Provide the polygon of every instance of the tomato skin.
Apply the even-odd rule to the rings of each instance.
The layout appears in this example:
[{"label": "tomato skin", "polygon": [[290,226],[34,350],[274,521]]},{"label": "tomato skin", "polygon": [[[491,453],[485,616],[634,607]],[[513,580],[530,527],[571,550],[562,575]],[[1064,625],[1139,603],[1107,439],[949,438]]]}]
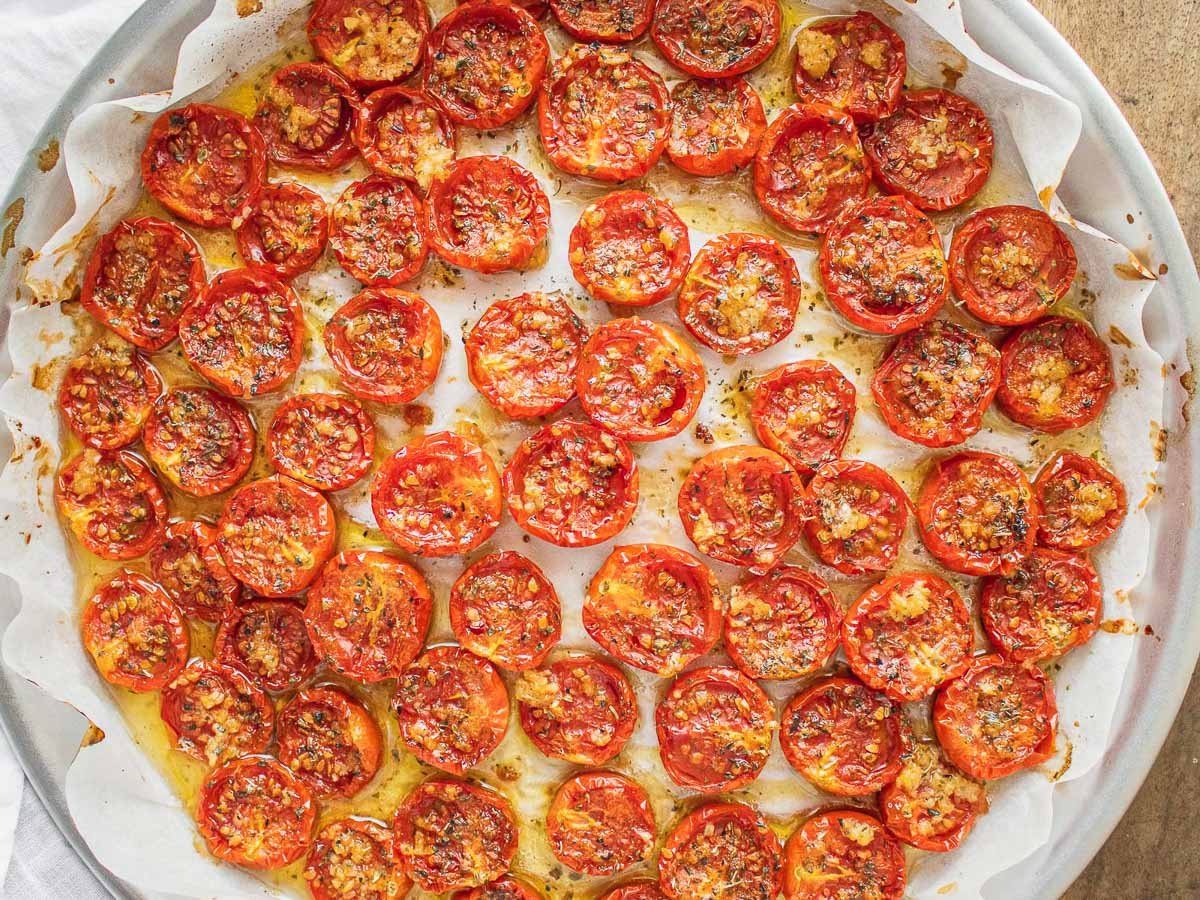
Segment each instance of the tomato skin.
[{"label": "tomato skin", "polygon": [[809,483],[806,495],[811,512],[804,525],[808,545],[822,562],[847,575],[862,575],[887,571],[895,563],[907,524],[910,501],[902,488],[884,469],[869,463],[850,460],[835,460],[820,466]]},{"label": "tomato skin", "polygon": [[364,159],[375,172],[408,182],[423,191],[427,190],[433,178],[441,175],[457,154],[457,133],[454,125],[438,103],[421,91],[403,87],[386,87],[373,92],[364,98],[354,134],[355,141]]},{"label": "tomato skin", "polygon": [[[420,66],[430,26],[429,12],[424,0],[317,0],[307,24],[308,37],[316,53],[328,63],[335,66],[360,89],[368,90],[405,79]],[[384,56],[376,51],[373,57],[367,55],[380,44],[393,39],[389,32],[402,34],[399,52]],[[346,55],[347,45],[353,48],[352,54]],[[367,36],[374,36],[376,40],[363,40]]]},{"label": "tomato skin", "polygon": [[451,900],[542,900],[543,895],[523,881],[515,878],[510,875],[506,875],[494,881],[468,891],[459,892],[453,895]]},{"label": "tomato skin", "polygon": [[281,67],[274,71],[254,117],[254,123],[265,140],[271,158],[277,165],[316,170],[338,169],[350,162],[355,153],[352,136],[359,109],[358,94],[338,71],[328,64],[301,62]]},{"label": "tomato skin", "polygon": [[235,222],[235,235],[238,251],[248,267],[262,269],[280,279],[290,279],[311,268],[323,253],[328,237],[328,220],[325,202],[317,193],[298,183],[288,182],[266,184],[246,214]]},{"label": "tomato skin", "polygon": [[69,364],[58,393],[59,406],[63,420],[84,445],[103,451],[119,449],[137,440],[157,398],[163,392],[163,381],[154,366],[132,347],[117,339],[101,339],[84,353],[74,358]]},{"label": "tomato skin", "polygon": [[210,660],[193,659],[179,675],[163,688],[160,705],[161,717],[170,730],[176,748],[212,767],[238,757],[264,753],[271,739],[274,723],[274,709],[268,697],[240,671]]},{"label": "tomato skin", "polygon": [[336,491],[344,489],[359,481],[372,467],[375,444],[375,426],[369,414],[353,399],[331,394],[316,393],[294,395],[276,409],[266,435],[266,452],[277,471],[321,491]]},{"label": "tomato skin", "polygon": [[153,577],[186,615],[215,622],[239,599],[241,588],[228,569],[217,546],[217,531],[212,525],[201,521],[179,521],[168,525],[160,541],[150,550],[150,566]]},{"label": "tomato skin", "polygon": [[750,416],[757,438],[764,446],[788,459],[802,473],[807,475],[840,456],[851,431],[856,411],[857,390],[834,365],[813,359],[789,363],[772,370],[755,384]]},{"label": "tomato skin", "polygon": [[1126,492],[1123,485],[1112,472],[1091,458],[1069,451],[1059,451],[1047,462],[1036,478],[1034,488],[1041,511],[1038,534],[1039,544],[1065,551],[1078,551],[1092,548],[1111,537],[1121,525],[1127,512]]},{"label": "tomato skin", "polygon": [[765,112],[761,99],[753,87],[743,78],[714,80],[690,80],[681,82],[672,89],[672,121],[666,152],[673,163],[685,172],[705,177],[728,174],[749,164],[754,158],[761,144],[767,126]]},{"label": "tomato skin", "polygon": [[378,726],[365,706],[350,694],[332,685],[307,688],[296,694],[279,713],[277,730],[278,756],[318,798],[351,797],[363,789],[376,776],[382,757],[382,736]]},{"label": "tomato skin", "polygon": [[709,893],[726,885],[736,885],[740,889],[727,896],[741,898],[776,898],[782,888],[782,849],[777,838],[760,814],[750,807],[741,803],[714,802],[696,809],[681,820],[669,834],[660,854],[660,891],[670,900],[689,900],[701,896],[720,896]]},{"label": "tomato skin", "polygon": [[653,17],[655,0],[550,0],[550,7],[559,23],[573,37],[580,42],[625,43],[635,41],[647,32]]},{"label": "tomato skin", "polygon": [[784,875],[784,897],[788,900],[832,900],[852,896],[871,897],[880,900],[902,900],[907,882],[904,850],[875,817],[856,810],[836,810],[813,815],[789,839],[785,848]]},{"label": "tomato skin", "polygon": [[984,786],[955,768],[935,744],[914,740],[909,733],[904,739],[901,770],[895,781],[883,788],[879,796],[879,806],[885,826],[899,840],[919,849],[934,852],[946,852],[956,849],[974,826],[977,817],[988,811],[988,801]]},{"label": "tomato skin", "polygon": [[349,816],[324,826],[318,834],[309,852],[303,877],[314,900],[392,900],[405,896],[411,887],[411,882],[404,873],[393,851],[391,831],[377,820]]},{"label": "tomato skin", "polygon": [[168,514],[166,501],[161,488],[148,467],[139,458],[128,451],[100,451],[86,449],[70,461],[59,473],[55,482],[56,505],[76,537],[87,551],[103,559],[128,560],[142,556],[161,541]]},{"label": "tomato skin", "polygon": [[[869,12],[859,11],[850,16],[825,20],[804,29],[798,35],[794,87],[802,102],[821,102],[846,111],[859,124],[877,121],[891,115],[899,104],[907,69],[906,47],[898,34]],[[866,58],[873,55],[880,57],[869,62]]]},{"label": "tomato skin", "polygon": [[[653,851],[656,834],[655,821],[646,791],[634,780],[615,772],[591,772],[576,775],[564,782],[556,792],[547,814],[546,827],[552,853],[561,862],[573,871],[592,876],[613,875],[646,859]],[[571,822],[573,817],[585,816],[588,824],[584,829]]]},{"label": "tomato skin", "polygon": [[782,16],[778,0],[658,0],[651,32],[652,39],[664,55],[674,66],[694,76],[712,78],[742,74],[756,67],[766,60],[779,42]]},{"label": "tomato skin", "polygon": [[601,900],[664,900],[666,895],[662,893],[657,882],[643,881],[634,881],[613,890],[603,895]]},{"label": "tomato skin", "polygon": [[214,656],[219,662],[243,672],[250,680],[264,690],[277,693],[296,688],[314,672],[318,661],[307,632],[301,605],[290,601],[255,600],[229,606],[224,612],[217,629],[214,645]]},{"label": "tomato skin", "polygon": [[147,454],[158,471],[180,490],[193,496],[206,497],[226,491],[238,483],[249,470],[254,458],[256,434],[248,413],[235,401],[206,388],[174,388],[158,399],[144,428],[143,443]]},{"label": "tomato skin", "polygon": [[347,187],[331,210],[329,245],[340,265],[348,274],[369,287],[395,287],[416,277],[425,265],[429,251],[424,207],[408,184],[385,175],[373,174],[362,180],[354,182]]}]

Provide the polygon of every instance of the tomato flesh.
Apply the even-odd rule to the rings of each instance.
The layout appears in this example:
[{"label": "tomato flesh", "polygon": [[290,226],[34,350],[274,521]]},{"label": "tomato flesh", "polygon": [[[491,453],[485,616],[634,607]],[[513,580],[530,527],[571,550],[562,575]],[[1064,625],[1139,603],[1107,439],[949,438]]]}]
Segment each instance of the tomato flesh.
[{"label": "tomato flesh", "polygon": [[274,709],[266,695],[240,671],[209,660],[195,659],[163,689],[161,697],[161,716],[172,732],[176,748],[212,766],[242,756],[264,753],[271,739],[274,723]]},{"label": "tomato flesh", "polygon": [[89,598],[82,612],[80,625],[83,643],[101,676],[111,684],[139,693],[160,689],[174,679],[186,665],[190,646],[189,632],[182,614],[161,587],[138,573],[122,569]]},{"label": "tomato flesh", "polygon": [[354,399],[330,394],[299,394],[290,398],[276,409],[266,435],[266,452],[276,470],[296,480],[322,491],[337,491],[349,487],[366,475],[372,465],[375,445],[375,426],[369,414]]},{"label": "tomato flesh", "polygon": [[75,536],[87,551],[103,559],[126,560],[140,557],[160,543],[168,515],[166,501],[161,488],[148,467],[129,451],[98,451],[86,448],[60,471],[55,483],[55,503]]},{"label": "tomato flesh", "polygon": [[423,204],[406,183],[385,175],[374,174],[347,187],[331,210],[329,245],[342,268],[354,278],[368,286],[393,287],[415,278],[424,266],[429,250]]},{"label": "tomato flesh", "polygon": [[69,363],[58,394],[60,411],[69,428],[85,445],[100,450],[116,450],[137,440],[163,387],[162,379],[152,365],[132,347],[117,339],[103,338]]},{"label": "tomato flesh", "polygon": [[654,818],[646,791],[632,779],[616,773],[596,772],[576,775],[559,787],[547,813],[546,827],[552,853],[561,862],[573,871],[592,876],[613,875],[648,858],[654,847],[656,834]]},{"label": "tomato flesh", "polygon": [[158,399],[145,426],[143,441],[146,452],[156,469],[181,491],[194,496],[207,497],[227,490],[237,484],[249,470],[253,462],[256,434],[248,413],[235,401],[206,388],[175,388]]},{"label": "tomato flesh", "polygon": [[906,47],[898,34],[869,12],[860,11],[851,16],[825,20],[804,29],[798,33],[794,86],[802,102],[821,102],[846,111],[860,124],[877,121],[891,115],[898,107],[907,71]]},{"label": "tomato flesh", "polygon": [[239,252],[248,267],[262,269],[281,279],[290,279],[311,268],[323,253],[328,237],[328,221],[325,203],[317,193],[295,182],[267,184],[245,215],[235,222],[235,236]]},{"label": "tomato flesh", "polygon": [[884,469],[869,463],[849,460],[835,460],[819,467],[808,486],[809,517],[805,523],[805,536],[810,547],[821,561],[847,575],[861,575],[888,571],[897,559],[908,519],[909,499],[900,486]]},{"label": "tomato flesh", "polygon": [[946,852],[956,849],[974,826],[976,819],[989,809],[985,787],[953,766],[935,744],[916,741],[908,736],[902,758],[902,767],[895,781],[882,789],[879,796],[879,805],[886,828],[899,840],[919,849],[935,852]]},{"label": "tomato flesh", "polygon": [[660,856],[660,891],[670,900],[690,900],[697,897],[775,898],[782,888],[782,851],[777,838],[762,817],[752,807],[739,803],[711,803],[695,810],[683,818],[668,835]]},{"label": "tomato flesh", "polygon": [[784,896],[790,900],[835,900],[842,897],[870,897],[879,900],[901,900],[905,893],[906,871],[904,852],[901,846],[874,816],[852,810],[839,810],[812,815],[789,839],[785,848],[784,875]]},{"label": "tomato flesh", "polygon": [[1069,451],[1061,451],[1048,461],[1035,480],[1034,488],[1041,511],[1037,541],[1043,545],[1065,551],[1080,551],[1096,546],[1111,537],[1120,526],[1127,512],[1126,492],[1123,485],[1112,472],[1094,460]]},{"label": "tomato flesh", "polygon": [[321,58],[341,71],[343,75],[361,89],[367,90],[405,79],[421,65],[430,26],[429,13],[424,0],[317,0],[307,24],[307,31],[311,44]]},{"label": "tomato flesh", "polygon": [[738,75],[755,68],[767,59],[779,41],[782,17],[779,0],[658,0],[651,32],[655,44],[673,65],[692,75],[709,78]]},{"label": "tomato flesh", "polygon": [[350,162],[356,152],[352,137],[355,120],[359,113],[358,96],[354,89],[336,69],[326,64],[301,62],[281,67],[273,72],[254,117],[254,123],[263,137],[272,160],[279,165],[318,170],[338,169]]},{"label": "tomato flesh", "polygon": [[150,550],[150,564],[152,575],[186,615],[215,622],[239,599],[241,587],[228,569],[217,546],[217,531],[211,524],[199,521],[181,521],[168,525],[160,542]]},{"label": "tomato flesh", "polygon": [[762,142],[767,123],[762,101],[755,89],[743,78],[690,80],[681,82],[672,90],[672,121],[666,151],[672,162],[683,171],[700,176],[715,176],[731,173],[749,164],[754,158]]},{"label": "tomato flesh", "polygon": [[350,797],[362,790],[375,776],[382,760],[382,737],[378,726],[365,706],[345,691],[334,687],[315,687],[298,692],[280,712],[278,719],[278,756],[317,797]]},{"label": "tomato flesh", "polygon": [[801,473],[808,475],[824,464],[840,456],[851,431],[856,411],[856,389],[835,366],[820,360],[804,360],[783,365],[771,371],[756,383],[750,414],[756,436],[763,445],[788,459]]},{"label": "tomato flesh", "polygon": [[375,820],[356,817],[349,817],[332,822],[320,830],[309,852],[303,876],[314,900],[392,900],[406,895],[412,885],[392,850],[392,835],[388,828]]},{"label": "tomato flesh", "polygon": [[214,655],[217,660],[244,673],[250,680],[266,691],[278,693],[297,687],[313,673],[318,661],[306,629],[302,607],[291,601],[254,600],[230,606],[225,610],[215,636]]},{"label": "tomato flesh", "polygon": [[442,175],[456,156],[457,143],[455,126],[439,105],[422,92],[402,87],[387,87],[369,94],[363,101],[362,112],[355,129],[355,141],[367,163],[378,173],[406,181],[426,192],[433,179]]}]

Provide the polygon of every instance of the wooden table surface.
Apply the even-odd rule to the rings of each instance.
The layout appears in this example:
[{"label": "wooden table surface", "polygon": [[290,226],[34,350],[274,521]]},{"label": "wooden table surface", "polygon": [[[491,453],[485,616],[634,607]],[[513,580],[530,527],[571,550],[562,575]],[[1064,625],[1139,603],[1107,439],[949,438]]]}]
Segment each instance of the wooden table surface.
[{"label": "wooden table surface", "polygon": [[[1200,183],[1196,171],[1200,153],[1196,130],[1200,115],[1200,0],[1031,0],[1094,70],[1118,103],[1148,151],[1170,195],[1194,253],[1200,253]],[[1200,897],[1200,831],[1194,822],[1200,795],[1200,675],[1198,671],[1173,729],[1141,791],[1108,842],[1066,895],[1064,900],[1171,900]]]}]

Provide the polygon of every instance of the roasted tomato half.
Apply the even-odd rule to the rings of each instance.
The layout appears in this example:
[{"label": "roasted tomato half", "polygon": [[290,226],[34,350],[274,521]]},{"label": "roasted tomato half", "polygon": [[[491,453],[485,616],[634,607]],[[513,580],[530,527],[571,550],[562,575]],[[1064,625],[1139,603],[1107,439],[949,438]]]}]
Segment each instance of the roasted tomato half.
[{"label": "roasted tomato half", "polygon": [[378,726],[365,706],[351,695],[336,687],[325,686],[305,689],[296,694],[278,714],[277,754],[281,762],[289,766],[317,797],[351,797],[367,785],[377,773],[382,757],[382,736]]},{"label": "roasted tomato half", "polygon": [[638,783],[623,775],[611,772],[592,772],[575,775],[559,787],[547,813],[546,828],[551,850],[555,857],[573,871],[594,876],[615,874],[648,858],[654,848],[656,837],[655,821],[647,792]]},{"label": "roasted tomato half", "polygon": [[433,179],[442,175],[456,156],[457,143],[455,126],[438,104],[422,92],[403,87],[387,87],[369,94],[362,103],[362,112],[355,130],[355,141],[364,158],[375,172],[414,184],[422,191],[427,191]]},{"label": "roasted tomato half", "polygon": [[311,268],[322,255],[328,238],[328,220],[326,206],[319,194],[296,182],[267,183],[247,212],[235,222],[235,237],[239,253],[248,267],[264,270],[281,279],[290,279]]},{"label": "roasted tomato half", "polygon": [[243,756],[264,753],[271,739],[274,723],[274,709],[269,698],[240,671],[211,660],[194,659],[162,690],[160,707],[162,719],[171,731],[176,748],[212,766]]},{"label": "roasted tomato half", "polygon": [[352,398],[328,394],[296,394],[276,409],[266,435],[266,452],[277,471],[322,491],[337,491],[353,485],[367,473],[372,465],[375,445],[375,427],[369,414]]},{"label": "roasted tomato half", "polygon": [[215,635],[214,656],[218,661],[241,671],[263,690],[278,693],[296,688],[314,672],[318,660],[307,632],[302,607],[293,601],[254,600],[230,606],[225,610]]},{"label": "roasted tomato half", "polygon": [[55,484],[55,499],[60,512],[83,547],[96,556],[111,560],[127,560],[142,556],[161,542],[168,513],[162,490],[149,468],[137,457],[127,451],[102,452],[86,448],[60,471]]},{"label": "roasted tomato half", "polygon": [[128,344],[116,338],[105,337],[70,362],[59,390],[59,404],[63,419],[84,445],[100,450],[116,450],[137,440],[157,398],[163,390],[162,378],[148,360]]},{"label": "roasted tomato half", "polygon": [[879,794],[879,805],[886,828],[901,841],[919,849],[935,852],[945,852],[956,849],[974,826],[977,817],[988,811],[988,801],[984,786],[963,773],[948,761],[936,744],[917,741],[910,736],[904,737],[901,769],[894,782],[884,787]]},{"label": "roasted tomato half", "polygon": [[835,460],[819,467],[808,486],[807,497],[809,517],[805,520],[805,536],[810,547],[821,561],[848,575],[863,575],[887,571],[896,561],[907,523],[910,501],[898,483],[883,469],[870,463],[850,460]]},{"label": "roasted tomato half", "polygon": [[405,874],[393,849],[392,831],[380,822],[355,816],[334,821],[322,828],[309,851],[303,876],[314,900],[393,900],[406,896],[413,884]]},{"label": "roasted tomato half", "polygon": [[424,207],[408,184],[386,175],[373,174],[348,186],[331,209],[329,244],[342,269],[365,285],[380,287],[396,286],[417,277],[424,265],[429,253]]},{"label": "roasted tomato half", "polygon": [[905,44],[898,34],[869,12],[861,11],[851,16],[823,20],[800,31],[797,37],[794,87],[802,102],[824,103],[849,113],[857,123],[874,122],[891,115],[898,107],[907,71]]},{"label": "roasted tomato half", "polygon": [[1126,514],[1127,506],[1124,486],[1111,471],[1092,459],[1069,451],[1061,451],[1048,461],[1036,478],[1034,486],[1041,512],[1038,535],[1039,543],[1065,551],[1078,551],[1096,546],[1115,534]]},{"label": "roasted tomato half", "polygon": [[874,900],[901,900],[905,893],[906,868],[903,848],[874,816],[854,810],[837,810],[813,815],[789,838],[784,851],[784,896],[790,900],[834,900],[845,897],[868,897]]},{"label": "roasted tomato half", "polygon": [[356,91],[337,70],[326,64],[302,62],[281,67],[273,72],[254,117],[254,123],[263,137],[272,160],[279,165],[320,170],[338,169],[350,162],[356,149],[352,140],[359,105]]},{"label": "roasted tomato half", "polygon": [[612,890],[602,896],[599,900],[664,900],[665,896],[661,890],[657,881],[640,881],[634,881]]},{"label": "roasted tomato half", "polygon": [[235,401],[207,388],[175,388],[158,399],[145,425],[143,440],[145,450],[156,469],[181,491],[199,497],[213,496],[235,486],[249,470],[253,462],[256,434],[248,413]]},{"label": "roasted tomato half", "polygon": [[755,89],[743,78],[716,80],[701,79],[679,82],[672,91],[672,121],[666,152],[675,165],[686,172],[702,176],[713,176],[727,174],[748,165],[755,157],[766,130],[766,119],[763,104]]},{"label": "roasted tomato half", "polygon": [[307,24],[308,39],[320,57],[337,68],[360,89],[370,89],[405,79],[421,65],[430,26],[429,12],[424,0],[317,0]]},{"label": "roasted tomato half", "polygon": [[581,42],[625,43],[636,40],[647,31],[653,17],[655,0],[550,0],[550,6],[559,22],[568,33]]},{"label": "roasted tomato half", "polygon": [[80,623],[83,645],[90,655],[101,676],[111,684],[141,693],[159,689],[173,680],[185,666],[190,648],[189,632],[182,614],[161,587],[138,573],[121,570],[97,590],[84,605]]},{"label": "roasted tomato half", "polygon": [[695,810],[683,818],[668,835],[660,855],[660,890],[670,900],[691,900],[698,897],[724,897],[746,900],[777,897],[782,887],[782,851],[778,840],[761,815],[749,806],[739,803],[711,803]]},{"label": "roasted tomato half", "polygon": [[654,42],[673,65],[692,75],[709,78],[737,75],[751,70],[766,60],[780,40],[782,15],[778,0],[658,0],[651,32]]},{"label": "roasted tomato half", "polygon": [[531,886],[524,880],[516,878],[511,875],[504,875],[498,879],[468,891],[461,891],[453,895],[451,900],[543,900],[543,894]]},{"label": "roasted tomato half", "polygon": [[217,532],[214,526],[202,521],[182,521],[170,524],[150,552],[150,565],[153,578],[171,597],[186,615],[210,621],[216,621],[239,599],[241,588],[228,569],[217,545]]},{"label": "roasted tomato half", "polygon": [[856,389],[833,364],[818,360],[804,360],[779,366],[756,382],[750,414],[755,433],[762,444],[785,457],[806,476],[822,465],[839,457],[849,436],[856,412]]}]

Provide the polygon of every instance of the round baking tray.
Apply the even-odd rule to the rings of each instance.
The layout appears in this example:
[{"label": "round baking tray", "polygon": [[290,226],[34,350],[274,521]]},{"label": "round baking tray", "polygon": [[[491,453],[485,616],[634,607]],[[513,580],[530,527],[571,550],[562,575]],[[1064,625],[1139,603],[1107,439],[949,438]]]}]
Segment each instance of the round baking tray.
[{"label": "round baking tray", "polygon": [[[1186,560],[1200,558],[1200,533],[1192,516],[1200,490],[1200,433],[1187,426],[1189,395],[1177,377],[1190,370],[1188,334],[1200,334],[1200,279],[1170,201],[1136,136],[1100,83],[1069,45],[1026,0],[960,0],[968,29],[983,49],[1024,76],[1042,82],[1077,104],[1083,112],[1083,133],[1059,193],[1074,215],[1134,248],[1162,276],[1145,314],[1146,333],[1169,367],[1164,424],[1170,435],[1157,498],[1149,510],[1155,533],[1150,574],[1132,600],[1137,622],[1153,626],[1154,636],[1140,636],[1115,717],[1111,744],[1101,764],[1085,777],[1057,786],[1051,840],[1038,853],[988,881],[983,894],[990,900],[1015,897],[1058,898],[1099,849],[1136,794],[1175,718],[1200,651],[1200,567],[1187,567]],[[15,231],[15,247],[0,262],[0,290],[14,298],[21,275],[19,248],[40,246],[71,213],[71,193],[62,163],[43,173],[38,164],[40,151],[63,136],[76,115],[93,103],[168,87],[181,41],[211,11],[211,0],[148,0],[98,52],[52,112],[15,178],[3,209],[23,199],[23,217]],[[33,786],[65,837],[114,897],[148,897],[113,876],[96,861],[74,827],[62,792],[67,772],[88,723],[64,704],[49,703],[39,689],[0,666],[0,722]],[[0,576],[0,630],[12,620],[18,603],[12,584]],[[7,350],[0,347],[0,378],[9,374]],[[7,333],[8,305],[0,308],[0,339]],[[12,441],[0,433],[0,458],[7,458]]]}]

